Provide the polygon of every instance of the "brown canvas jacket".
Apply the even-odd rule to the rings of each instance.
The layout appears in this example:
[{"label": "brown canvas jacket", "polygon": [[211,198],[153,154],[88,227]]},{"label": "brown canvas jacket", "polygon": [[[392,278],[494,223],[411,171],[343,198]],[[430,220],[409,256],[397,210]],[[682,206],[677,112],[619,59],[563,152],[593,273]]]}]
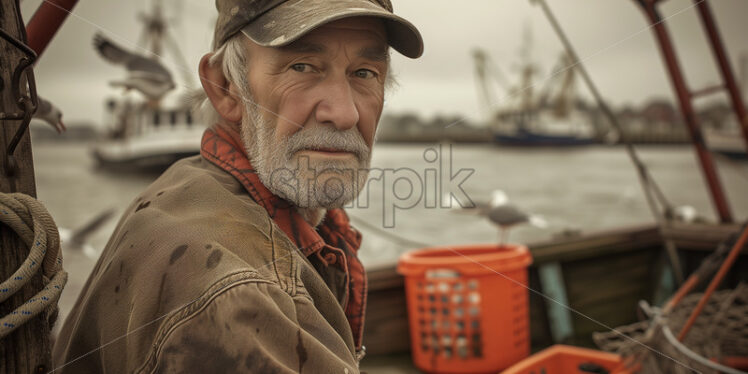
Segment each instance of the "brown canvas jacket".
[{"label": "brown canvas jacket", "polygon": [[272,220],[265,209],[251,199],[242,185],[231,175],[199,156],[178,161],[132,203],[118,225],[62,329],[53,351],[56,373],[358,373],[351,328],[339,300],[345,291],[344,274],[332,266],[322,275],[314,268],[324,268],[310,262]]}]

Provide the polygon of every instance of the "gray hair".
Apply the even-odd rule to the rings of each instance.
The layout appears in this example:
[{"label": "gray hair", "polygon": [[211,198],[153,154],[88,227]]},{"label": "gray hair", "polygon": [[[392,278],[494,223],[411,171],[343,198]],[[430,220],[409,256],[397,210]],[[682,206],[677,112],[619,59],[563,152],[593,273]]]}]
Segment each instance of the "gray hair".
[{"label": "gray hair", "polygon": [[[238,33],[217,48],[214,44],[212,54],[208,61],[208,65],[215,66],[220,64],[224,76],[231,82],[239,87],[241,96],[248,92],[247,73],[247,51],[243,33]],[[194,91],[190,98],[193,113],[198,120],[209,126],[223,121],[222,117],[217,112],[208,98],[204,90],[201,88]]]}]

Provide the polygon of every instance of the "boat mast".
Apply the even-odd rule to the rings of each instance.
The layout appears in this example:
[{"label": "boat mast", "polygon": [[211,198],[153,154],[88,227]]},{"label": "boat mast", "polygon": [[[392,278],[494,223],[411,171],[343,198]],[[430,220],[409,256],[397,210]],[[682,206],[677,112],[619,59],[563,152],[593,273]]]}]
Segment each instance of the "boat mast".
[{"label": "boat mast", "polygon": [[552,113],[558,118],[567,118],[574,109],[576,105],[575,84],[575,69],[573,69],[573,63],[567,53],[562,54],[560,61],[563,71],[563,75],[560,87],[554,100],[552,100]]},{"label": "boat mast", "polygon": [[151,54],[160,58],[162,55],[162,42],[164,38],[167,26],[166,21],[163,16],[161,0],[154,0],[151,14],[141,13],[138,16],[145,26],[139,39],[139,45],[143,45]]},{"label": "boat mast", "polygon": [[144,46],[153,55],[163,60],[163,49],[164,45],[167,47],[177,63],[185,85],[190,90],[194,85],[193,75],[189,74],[191,70],[175,39],[169,31],[169,24],[163,13],[163,0],[154,0],[151,14],[140,13],[139,18],[144,24],[144,28],[139,39],[139,45]]},{"label": "boat mast", "polygon": [[520,51],[521,61],[521,83],[520,88],[521,92],[520,124],[522,128],[527,128],[532,124],[535,113],[535,107],[533,91],[533,77],[536,69],[531,59],[532,39],[532,32],[529,25],[526,23],[523,35],[523,43]]},{"label": "boat mast", "polygon": [[496,93],[491,87],[490,78],[493,78],[499,85],[503,89],[510,94],[512,94],[512,89],[508,81],[503,73],[499,68],[492,60],[486,51],[480,48],[475,48],[472,53],[475,65],[475,77],[478,90],[478,96],[488,120],[494,120],[500,117],[500,113],[496,112],[497,97]]},{"label": "boat mast", "polygon": [[617,118],[605,101],[590,77],[585,67],[545,0],[530,0],[530,2],[540,6],[563,45],[573,63],[573,67],[579,72],[603,113],[619,134],[629,156],[636,169],[639,180],[649,207],[657,223],[658,228],[664,241],[666,251],[672,266],[676,283],[681,284],[684,279],[683,272],[674,242],[663,235],[667,217],[672,211],[672,207],[661,190],[629,140]]},{"label": "boat mast", "polygon": [[485,51],[481,49],[475,49],[472,54],[475,66],[475,76],[478,92],[479,100],[481,104],[481,108],[488,121],[492,121],[494,118],[494,110],[493,106],[495,102],[495,96],[493,91],[490,87],[487,76],[487,71],[488,57]]}]

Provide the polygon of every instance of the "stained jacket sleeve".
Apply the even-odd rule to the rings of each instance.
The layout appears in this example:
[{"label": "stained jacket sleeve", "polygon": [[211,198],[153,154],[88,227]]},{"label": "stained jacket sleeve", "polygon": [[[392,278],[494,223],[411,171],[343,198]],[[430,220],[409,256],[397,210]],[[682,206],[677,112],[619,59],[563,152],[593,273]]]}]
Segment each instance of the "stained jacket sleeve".
[{"label": "stained jacket sleeve", "polygon": [[217,295],[202,309],[174,324],[167,333],[166,338],[154,349],[152,373],[313,373],[358,373],[355,361],[345,343],[318,311],[309,297],[304,295],[290,296],[277,285],[270,282],[250,282],[236,285]]}]

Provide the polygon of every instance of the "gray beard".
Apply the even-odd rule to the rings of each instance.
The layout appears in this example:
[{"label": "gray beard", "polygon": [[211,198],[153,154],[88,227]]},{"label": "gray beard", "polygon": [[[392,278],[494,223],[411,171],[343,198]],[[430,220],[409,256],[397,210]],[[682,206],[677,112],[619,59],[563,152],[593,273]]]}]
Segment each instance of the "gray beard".
[{"label": "gray beard", "polygon": [[[245,115],[242,119],[240,134],[252,164],[263,184],[274,194],[303,209],[327,209],[338,208],[353,201],[363,188],[368,177],[371,155],[371,151],[356,127],[341,132],[330,125],[308,125],[277,142],[275,138],[276,128],[275,122],[265,117],[276,118],[275,114],[261,115],[264,109],[257,107],[251,95],[245,95]],[[333,148],[347,151],[356,155],[355,160],[335,160],[315,161],[306,156],[296,154],[301,150],[312,150],[322,148]]]}]

